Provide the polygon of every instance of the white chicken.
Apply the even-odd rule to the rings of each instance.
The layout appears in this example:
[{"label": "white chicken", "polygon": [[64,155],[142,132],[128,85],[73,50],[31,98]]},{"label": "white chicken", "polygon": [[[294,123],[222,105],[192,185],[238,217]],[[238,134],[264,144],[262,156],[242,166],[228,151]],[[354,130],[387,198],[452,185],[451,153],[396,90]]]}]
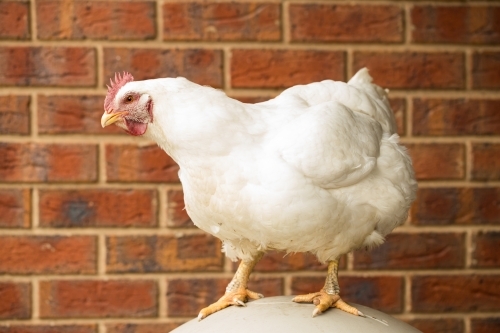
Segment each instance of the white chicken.
[{"label": "white chicken", "polygon": [[295,302],[311,302],[316,305],[313,316],[335,307],[356,315],[364,315],[340,299],[337,273],[339,257],[355,249],[380,245],[392,230],[405,221],[416,191],[416,183],[411,161],[404,147],[399,144],[395,121],[385,91],[373,83],[367,69],[362,69],[347,83],[328,80],[287,89],[274,99],[256,104],[245,104],[226,96],[224,92],[191,82],[184,78],[164,78],[135,82],[130,74],[116,75],[108,89],[101,123],[103,127],[115,123],[133,135],[143,135],[153,140],[180,165],[179,175],[183,188],[187,213],[198,227],[222,240],[224,253],[230,258],[241,262],[224,295],[215,303],[201,310],[198,319],[203,318],[230,305],[243,305],[248,300],[263,296],[246,288],[251,270],[267,250],[314,253],[320,261],[329,264],[325,285],[319,292],[294,297]]}]

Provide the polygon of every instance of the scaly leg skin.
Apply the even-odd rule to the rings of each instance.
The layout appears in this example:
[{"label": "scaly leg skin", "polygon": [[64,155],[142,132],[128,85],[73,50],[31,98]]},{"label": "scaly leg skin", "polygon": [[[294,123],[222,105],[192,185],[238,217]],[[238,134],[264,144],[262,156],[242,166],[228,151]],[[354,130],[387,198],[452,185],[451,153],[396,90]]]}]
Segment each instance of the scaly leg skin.
[{"label": "scaly leg skin", "polygon": [[295,302],[301,302],[314,303],[316,307],[313,312],[312,316],[314,317],[322,313],[331,307],[335,307],[351,314],[364,317],[366,316],[360,311],[344,302],[339,295],[340,289],[338,283],[338,259],[330,261],[328,267],[328,271],[324,287],[319,292],[296,296],[293,300]]},{"label": "scaly leg skin", "polygon": [[262,257],[264,253],[263,252],[259,252],[256,257],[249,261],[244,261],[242,260],[233,278],[227,287],[224,295],[216,302],[201,310],[198,316],[198,320],[204,319],[209,315],[221,310],[231,305],[244,306],[248,299],[259,299],[265,296],[264,295],[248,290],[247,287],[249,277],[255,265]]}]

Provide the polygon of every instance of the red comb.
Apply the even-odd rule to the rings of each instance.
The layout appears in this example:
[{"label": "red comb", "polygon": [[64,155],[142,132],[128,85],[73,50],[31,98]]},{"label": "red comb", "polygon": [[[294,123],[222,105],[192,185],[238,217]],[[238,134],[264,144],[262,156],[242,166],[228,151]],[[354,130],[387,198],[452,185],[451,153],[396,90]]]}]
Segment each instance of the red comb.
[{"label": "red comb", "polygon": [[115,97],[117,93],[126,83],[134,81],[134,80],[133,76],[129,73],[127,72],[123,72],[123,74],[117,73],[115,73],[114,83],[112,79],[110,79],[110,86],[107,85],[108,90],[104,103],[104,108],[107,113],[109,108],[109,107]]}]

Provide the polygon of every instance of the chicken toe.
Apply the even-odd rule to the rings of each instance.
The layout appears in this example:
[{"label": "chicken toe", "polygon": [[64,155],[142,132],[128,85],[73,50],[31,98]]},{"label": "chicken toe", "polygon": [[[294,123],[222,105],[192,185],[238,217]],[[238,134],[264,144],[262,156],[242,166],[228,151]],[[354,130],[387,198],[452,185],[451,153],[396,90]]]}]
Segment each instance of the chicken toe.
[{"label": "chicken toe", "polygon": [[226,292],[218,301],[204,308],[200,311],[198,316],[198,320],[201,320],[212,314],[232,305],[241,306],[246,306],[245,303],[250,299],[258,299],[264,297],[263,295],[246,289],[240,289],[235,291],[230,292]]}]

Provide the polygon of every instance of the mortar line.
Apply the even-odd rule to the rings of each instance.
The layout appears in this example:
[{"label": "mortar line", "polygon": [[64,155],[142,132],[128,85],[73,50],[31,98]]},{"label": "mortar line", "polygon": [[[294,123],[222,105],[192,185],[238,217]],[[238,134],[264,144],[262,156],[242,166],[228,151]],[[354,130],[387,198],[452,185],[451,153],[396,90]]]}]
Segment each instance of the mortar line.
[{"label": "mortar line", "polygon": [[227,95],[227,91],[231,89],[232,82],[231,77],[231,66],[232,52],[232,48],[228,46],[229,47],[225,47],[222,51],[222,73],[223,73],[222,77],[223,81],[222,84],[222,88]]},{"label": "mortar line", "polygon": [[39,227],[39,189],[36,185],[31,188],[31,228],[29,229],[33,230],[38,231]]},{"label": "mortar line", "polygon": [[31,277],[32,299],[32,303],[31,301],[32,307],[32,315],[31,319],[32,321],[36,321],[41,318],[40,317],[40,308],[39,287],[39,282],[38,277]]},{"label": "mortar line", "polygon": [[[464,327],[464,333],[471,333],[471,317],[469,312],[468,314],[470,315],[465,314],[464,319],[463,317]],[[498,316],[498,313],[497,314]]]},{"label": "mortar line", "polygon": [[163,25],[164,27],[163,20],[163,9],[164,1],[162,0],[157,0],[156,3],[156,21],[155,19],[156,27],[156,36],[155,41],[158,43],[163,43],[164,34],[163,33]]},{"label": "mortar line", "polygon": [[406,2],[403,6],[403,17],[404,23],[403,21],[404,31],[404,43],[402,43],[408,47],[413,47],[412,42],[412,35],[413,27],[411,23],[412,22],[411,17],[411,13],[412,3],[410,3]]},{"label": "mortar line", "polygon": [[[493,44],[489,45],[449,44],[415,44],[376,42],[336,42],[332,43],[316,42],[301,42],[285,43],[281,40],[275,41],[242,41],[237,43],[238,48],[247,49],[262,49],[319,50],[332,51],[345,50],[345,48],[351,46],[354,51],[395,52],[404,52],[408,51],[430,53],[447,53],[451,52],[463,54],[466,50],[471,48],[475,51],[500,51],[500,45]],[[195,41],[183,41],[169,40],[160,42],[148,40],[130,40],[126,41],[120,40],[84,39],[82,40],[36,40],[29,42],[25,41],[7,40],[0,41],[0,46],[5,47],[53,47],[70,48],[74,47],[85,48],[94,48],[98,45],[104,48],[151,49],[166,50],[177,49],[181,50],[202,49],[221,49],[228,46],[231,47],[235,45],[234,41],[209,41],[205,40]]]},{"label": "mortar line", "polygon": [[38,34],[36,22],[37,22],[36,4],[36,0],[30,0],[29,3],[30,5],[29,14],[30,12],[29,23],[31,35],[32,33],[30,42],[32,43],[37,41],[37,34]]},{"label": "mortar line", "polygon": [[[389,88],[391,98],[415,98],[438,99],[474,99],[499,100],[498,91],[492,90],[465,90],[443,89],[434,90],[426,89],[407,89]],[[15,94],[20,95],[43,94],[47,95],[68,96],[95,96],[104,98],[106,92],[106,88],[72,87],[21,87],[8,86],[1,87],[0,96],[6,96]],[[256,96],[267,95],[271,98],[281,93],[283,89],[275,88],[229,88],[224,91],[229,95]],[[126,135],[116,134],[116,136],[127,137]],[[109,134],[99,135],[100,136],[105,136]],[[346,48],[341,51],[346,51]]]},{"label": "mortar line", "polygon": [[412,300],[411,285],[412,287],[411,278],[411,274],[407,273],[404,278],[404,289],[403,293],[404,301],[404,308],[403,312],[406,314],[412,314]]},{"label": "mortar line", "polygon": [[[175,272],[119,273],[109,273],[105,276],[99,276],[94,274],[82,275],[78,273],[64,275],[56,274],[42,274],[34,276],[14,275],[9,275],[5,274],[0,277],[0,281],[10,281],[15,280],[19,282],[29,282],[34,279],[50,281],[122,281],[124,280],[132,282],[148,280],[149,281],[157,281],[158,278],[173,279],[189,279],[194,278],[203,279],[229,279],[233,277],[235,273],[219,271],[221,272],[204,272],[200,273],[186,272]],[[431,276],[450,276],[465,277],[473,275],[486,276],[500,276],[500,268],[455,268],[449,269],[427,268],[425,269],[414,269],[408,272],[412,277]],[[403,279],[406,273],[400,270],[386,269],[381,268],[375,271],[370,269],[364,270],[356,270],[348,271],[342,268],[339,273],[343,278],[356,277],[366,278],[393,277],[398,277]],[[325,275],[325,271],[307,271],[294,271],[292,276],[324,279]],[[252,273],[252,278],[283,278],[288,272],[281,272],[277,271],[269,272],[261,272],[257,271]]]},{"label": "mortar line", "polygon": [[168,310],[168,303],[166,298],[167,292],[167,278],[165,275],[161,275],[158,279],[158,317],[161,318],[167,318]]},{"label": "mortar line", "polygon": [[30,124],[29,122],[30,130],[30,134],[29,136],[30,140],[35,139],[38,137],[38,121],[39,123],[38,116],[38,95],[34,92],[29,95],[30,97],[30,105],[29,109],[30,113]]},{"label": "mortar line", "polygon": [[287,46],[291,45],[291,32],[290,11],[290,2],[288,1],[283,1],[281,4],[281,32],[282,34],[281,43],[287,45]]}]

